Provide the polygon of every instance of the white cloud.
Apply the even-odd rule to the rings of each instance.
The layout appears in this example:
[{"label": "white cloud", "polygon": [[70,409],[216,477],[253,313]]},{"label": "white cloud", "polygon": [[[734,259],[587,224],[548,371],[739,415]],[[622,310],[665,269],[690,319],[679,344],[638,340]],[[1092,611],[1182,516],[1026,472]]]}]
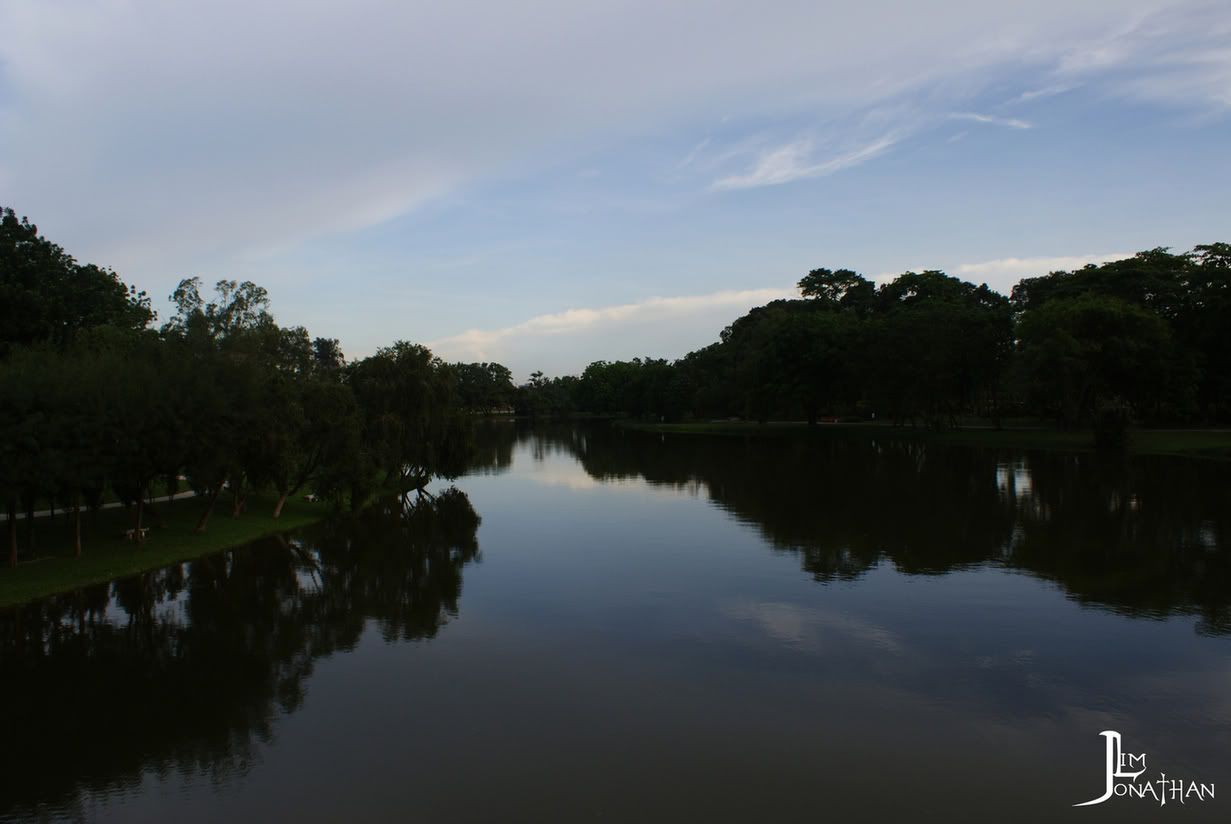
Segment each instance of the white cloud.
[{"label": "white cloud", "polygon": [[684,158],[677,164],[676,169],[682,169],[691,165],[698,157],[711,143],[711,136],[706,136],[694,146]]},{"label": "white cloud", "polygon": [[[575,308],[555,313],[541,315],[511,326],[489,330],[475,329],[427,343],[433,352],[448,360],[477,361],[498,360],[518,370],[547,367],[529,359],[533,352],[559,363],[562,370],[573,371],[584,365],[585,352],[593,352],[593,359],[609,359],[645,355],[635,331],[645,324],[668,325],[695,331],[693,346],[702,346],[717,339],[721,327],[748,309],[776,299],[796,296],[795,289],[764,288],[745,290],[730,290],[701,295],[650,298],[637,302],[597,308]],[[653,351],[650,356],[677,356],[685,353]]]},{"label": "white cloud", "polygon": [[1063,87],[1081,77],[1086,84],[1097,83],[1111,92],[1152,103],[1188,107],[1224,115],[1231,106],[1231,51],[1225,44],[1231,40],[1231,15],[1225,2],[1203,2],[1199,0],[1152,13],[1142,8],[1125,15],[1124,22],[1099,38],[1079,43],[1068,49],[1058,60],[1054,74]]},{"label": "white cloud", "polygon": [[811,139],[804,139],[764,152],[747,173],[720,178],[711,185],[715,189],[742,189],[784,184],[798,180],[825,176],[863,163],[883,153],[894,145],[898,138],[890,133],[869,143],[817,162],[813,157],[813,147]]},{"label": "white cloud", "polygon": [[1072,83],[1051,85],[1040,88],[1027,90],[1007,102],[1008,105],[1033,101],[1060,95],[1074,90],[1078,88],[1080,84]]},{"label": "white cloud", "polygon": [[970,121],[985,124],[1002,126],[1015,129],[1033,129],[1033,123],[1017,118],[1008,118],[972,112],[965,112],[949,114],[950,119]]},{"label": "white cloud", "polygon": [[[1145,76],[1134,77],[1123,84],[1132,94],[1154,102],[1171,102],[1195,99],[1212,101],[1224,113],[1231,108],[1231,48],[1222,47],[1193,51],[1161,58],[1156,62],[1157,70]],[[1226,35],[1231,40],[1231,30]]]},{"label": "white cloud", "polygon": [[[1154,99],[1226,103],[1225,5],[1149,0],[1038,0],[1030,5],[949,1],[924,5],[872,0],[857,4],[780,0],[767,7],[733,0],[634,0],[617,4],[538,0],[515,4],[461,0],[445,3],[376,0],[185,4],[140,0],[0,3],[0,176],[7,201],[38,220],[58,240],[84,258],[112,265],[159,295],[187,270],[222,276],[239,256],[377,223],[480,181],[533,172],[566,156],[592,153],[632,135],[673,133],[733,112],[732,123],[812,113],[824,120],[911,94],[937,114],[969,103],[1009,73],[1056,74],[1066,83],[1115,69],[1123,89]],[[818,160],[806,144],[787,144],[719,184],[729,189],[820,176],[864,161],[892,145],[887,138]],[[696,37],[697,20],[705,20],[705,37]]]},{"label": "white cloud", "polygon": [[1091,264],[1098,264],[1133,257],[1132,253],[1115,252],[1113,253],[1044,257],[1029,257],[1023,258],[1009,257],[959,265],[951,274],[975,283],[985,282],[992,288],[1006,295],[1021,278],[1045,275],[1055,271],[1070,271]]}]

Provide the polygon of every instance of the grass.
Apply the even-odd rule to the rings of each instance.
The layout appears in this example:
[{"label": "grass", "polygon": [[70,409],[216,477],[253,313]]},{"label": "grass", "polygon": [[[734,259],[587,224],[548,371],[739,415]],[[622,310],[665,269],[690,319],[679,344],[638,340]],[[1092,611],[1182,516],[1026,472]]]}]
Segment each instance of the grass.
[{"label": "grass", "polygon": [[[1040,427],[990,428],[964,428],[938,431],[897,427],[879,423],[848,423],[826,424],[810,427],[804,422],[711,422],[660,424],[621,421],[618,425],[632,430],[674,434],[761,437],[822,437],[837,435],[919,440],[957,445],[1008,448],[1083,451],[1093,449],[1093,435],[1088,431],[1060,430]],[[1181,429],[1134,429],[1129,434],[1129,450],[1132,454],[1151,455],[1176,455],[1231,460],[1231,430]]]},{"label": "grass", "polygon": [[[26,555],[28,523],[18,521],[18,537],[23,556],[17,568],[0,567],[0,608],[9,606],[214,553],[268,535],[306,525],[324,518],[330,511],[328,505],[288,499],[279,519],[272,518],[274,496],[249,494],[246,512],[238,519],[230,517],[230,499],[220,497],[205,534],[192,532],[204,506],[202,500],[188,499],[154,505],[164,521],[160,527],[148,510],[144,522],[150,528],[146,540],[138,544],[124,539],[123,531],[131,526],[131,515],[121,508],[82,514],[82,557],[73,557],[72,514],[57,514],[54,519],[35,518],[35,556]],[[7,560],[7,522],[0,522],[0,534],[5,535],[4,556]]]}]

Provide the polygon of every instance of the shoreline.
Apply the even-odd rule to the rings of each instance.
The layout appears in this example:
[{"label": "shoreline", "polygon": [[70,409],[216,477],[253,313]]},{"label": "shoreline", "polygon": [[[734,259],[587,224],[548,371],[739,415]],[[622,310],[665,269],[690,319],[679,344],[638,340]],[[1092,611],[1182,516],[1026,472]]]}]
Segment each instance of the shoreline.
[{"label": "shoreline", "polygon": [[[18,542],[23,556],[16,568],[0,567],[0,609],[17,607],[28,602],[232,549],[269,535],[290,531],[325,519],[332,510],[327,504],[288,498],[279,520],[271,517],[275,496],[249,493],[246,512],[239,518],[232,518],[228,501],[220,500],[204,534],[192,532],[202,511],[191,496],[161,502],[147,512],[148,538],[139,545],[122,538],[131,523],[129,513],[118,507],[82,513],[82,555],[74,558],[71,515],[58,509],[54,518],[36,518],[34,556],[29,558],[27,522],[18,518]],[[769,422],[721,421],[665,424],[618,419],[610,424],[626,431],[665,435],[763,439],[780,438],[872,437],[970,447],[1094,452],[1091,432],[1024,427],[995,429],[989,427],[943,430],[914,429],[879,423],[824,423],[810,426],[805,422]],[[1231,430],[1225,429],[1131,429],[1128,454],[1166,456],[1231,461]]]},{"label": "shoreline", "polygon": [[[796,437],[817,438],[852,435],[932,442],[948,445],[996,448],[1039,449],[1084,452],[1094,452],[1093,433],[1088,430],[1064,430],[1042,427],[993,428],[989,426],[938,430],[894,426],[883,423],[819,423],[813,426],[801,421],[770,422],[724,421],[681,423],[659,423],[619,420],[613,425],[630,431],[674,435],[760,438]],[[1231,429],[1130,429],[1127,454],[1231,460]]]},{"label": "shoreline", "polygon": [[[28,602],[232,549],[263,537],[296,529],[323,520],[333,510],[325,503],[288,499],[278,520],[271,517],[275,496],[249,493],[246,512],[238,518],[231,517],[229,501],[219,500],[205,533],[192,532],[202,511],[188,498],[157,510],[158,519],[147,509],[148,538],[139,544],[123,539],[123,533],[131,524],[127,512],[120,508],[81,513],[82,555],[74,558],[71,514],[36,519],[34,557],[23,557],[15,568],[0,566],[0,609],[17,607]],[[25,520],[18,521],[18,546],[26,555],[28,543]],[[7,559],[7,527],[5,523],[6,553]]]}]

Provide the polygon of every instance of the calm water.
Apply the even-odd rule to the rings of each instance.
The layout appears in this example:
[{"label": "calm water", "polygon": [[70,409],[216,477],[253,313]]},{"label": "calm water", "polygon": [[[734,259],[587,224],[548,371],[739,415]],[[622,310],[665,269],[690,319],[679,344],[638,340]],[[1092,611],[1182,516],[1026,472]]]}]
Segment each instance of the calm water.
[{"label": "calm water", "polygon": [[[1226,821],[1231,786],[1231,469],[1213,462],[982,451],[833,438],[801,443],[658,437],[582,428],[519,430],[510,425],[485,431],[482,463],[448,495],[406,517],[396,507],[0,614],[1,816],[130,821],[574,821],[1125,820]],[[1078,810],[1070,805],[1102,795],[1105,781],[1103,730],[1119,730],[1125,751],[1147,754],[1147,774],[1216,784],[1212,802],[1119,798]]]}]

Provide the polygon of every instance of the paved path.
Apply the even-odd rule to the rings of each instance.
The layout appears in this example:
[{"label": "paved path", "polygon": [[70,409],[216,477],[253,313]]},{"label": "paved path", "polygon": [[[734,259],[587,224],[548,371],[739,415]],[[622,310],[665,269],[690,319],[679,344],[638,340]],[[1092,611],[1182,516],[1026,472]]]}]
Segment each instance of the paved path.
[{"label": "paved path", "polygon": [[[196,496],[195,491],[189,490],[170,496],[162,496],[151,499],[147,503],[156,503],[182,499]],[[99,509],[112,509],[124,506],[122,502],[115,501],[102,504]],[[33,514],[35,518],[50,517],[52,510],[36,510]],[[62,515],[71,515],[71,508],[60,508],[56,511]],[[0,513],[0,523],[8,520],[7,514]],[[26,518],[26,513],[18,513],[16,520],[22,520]],[[83,511],[87,511],[83,506]]]}]

